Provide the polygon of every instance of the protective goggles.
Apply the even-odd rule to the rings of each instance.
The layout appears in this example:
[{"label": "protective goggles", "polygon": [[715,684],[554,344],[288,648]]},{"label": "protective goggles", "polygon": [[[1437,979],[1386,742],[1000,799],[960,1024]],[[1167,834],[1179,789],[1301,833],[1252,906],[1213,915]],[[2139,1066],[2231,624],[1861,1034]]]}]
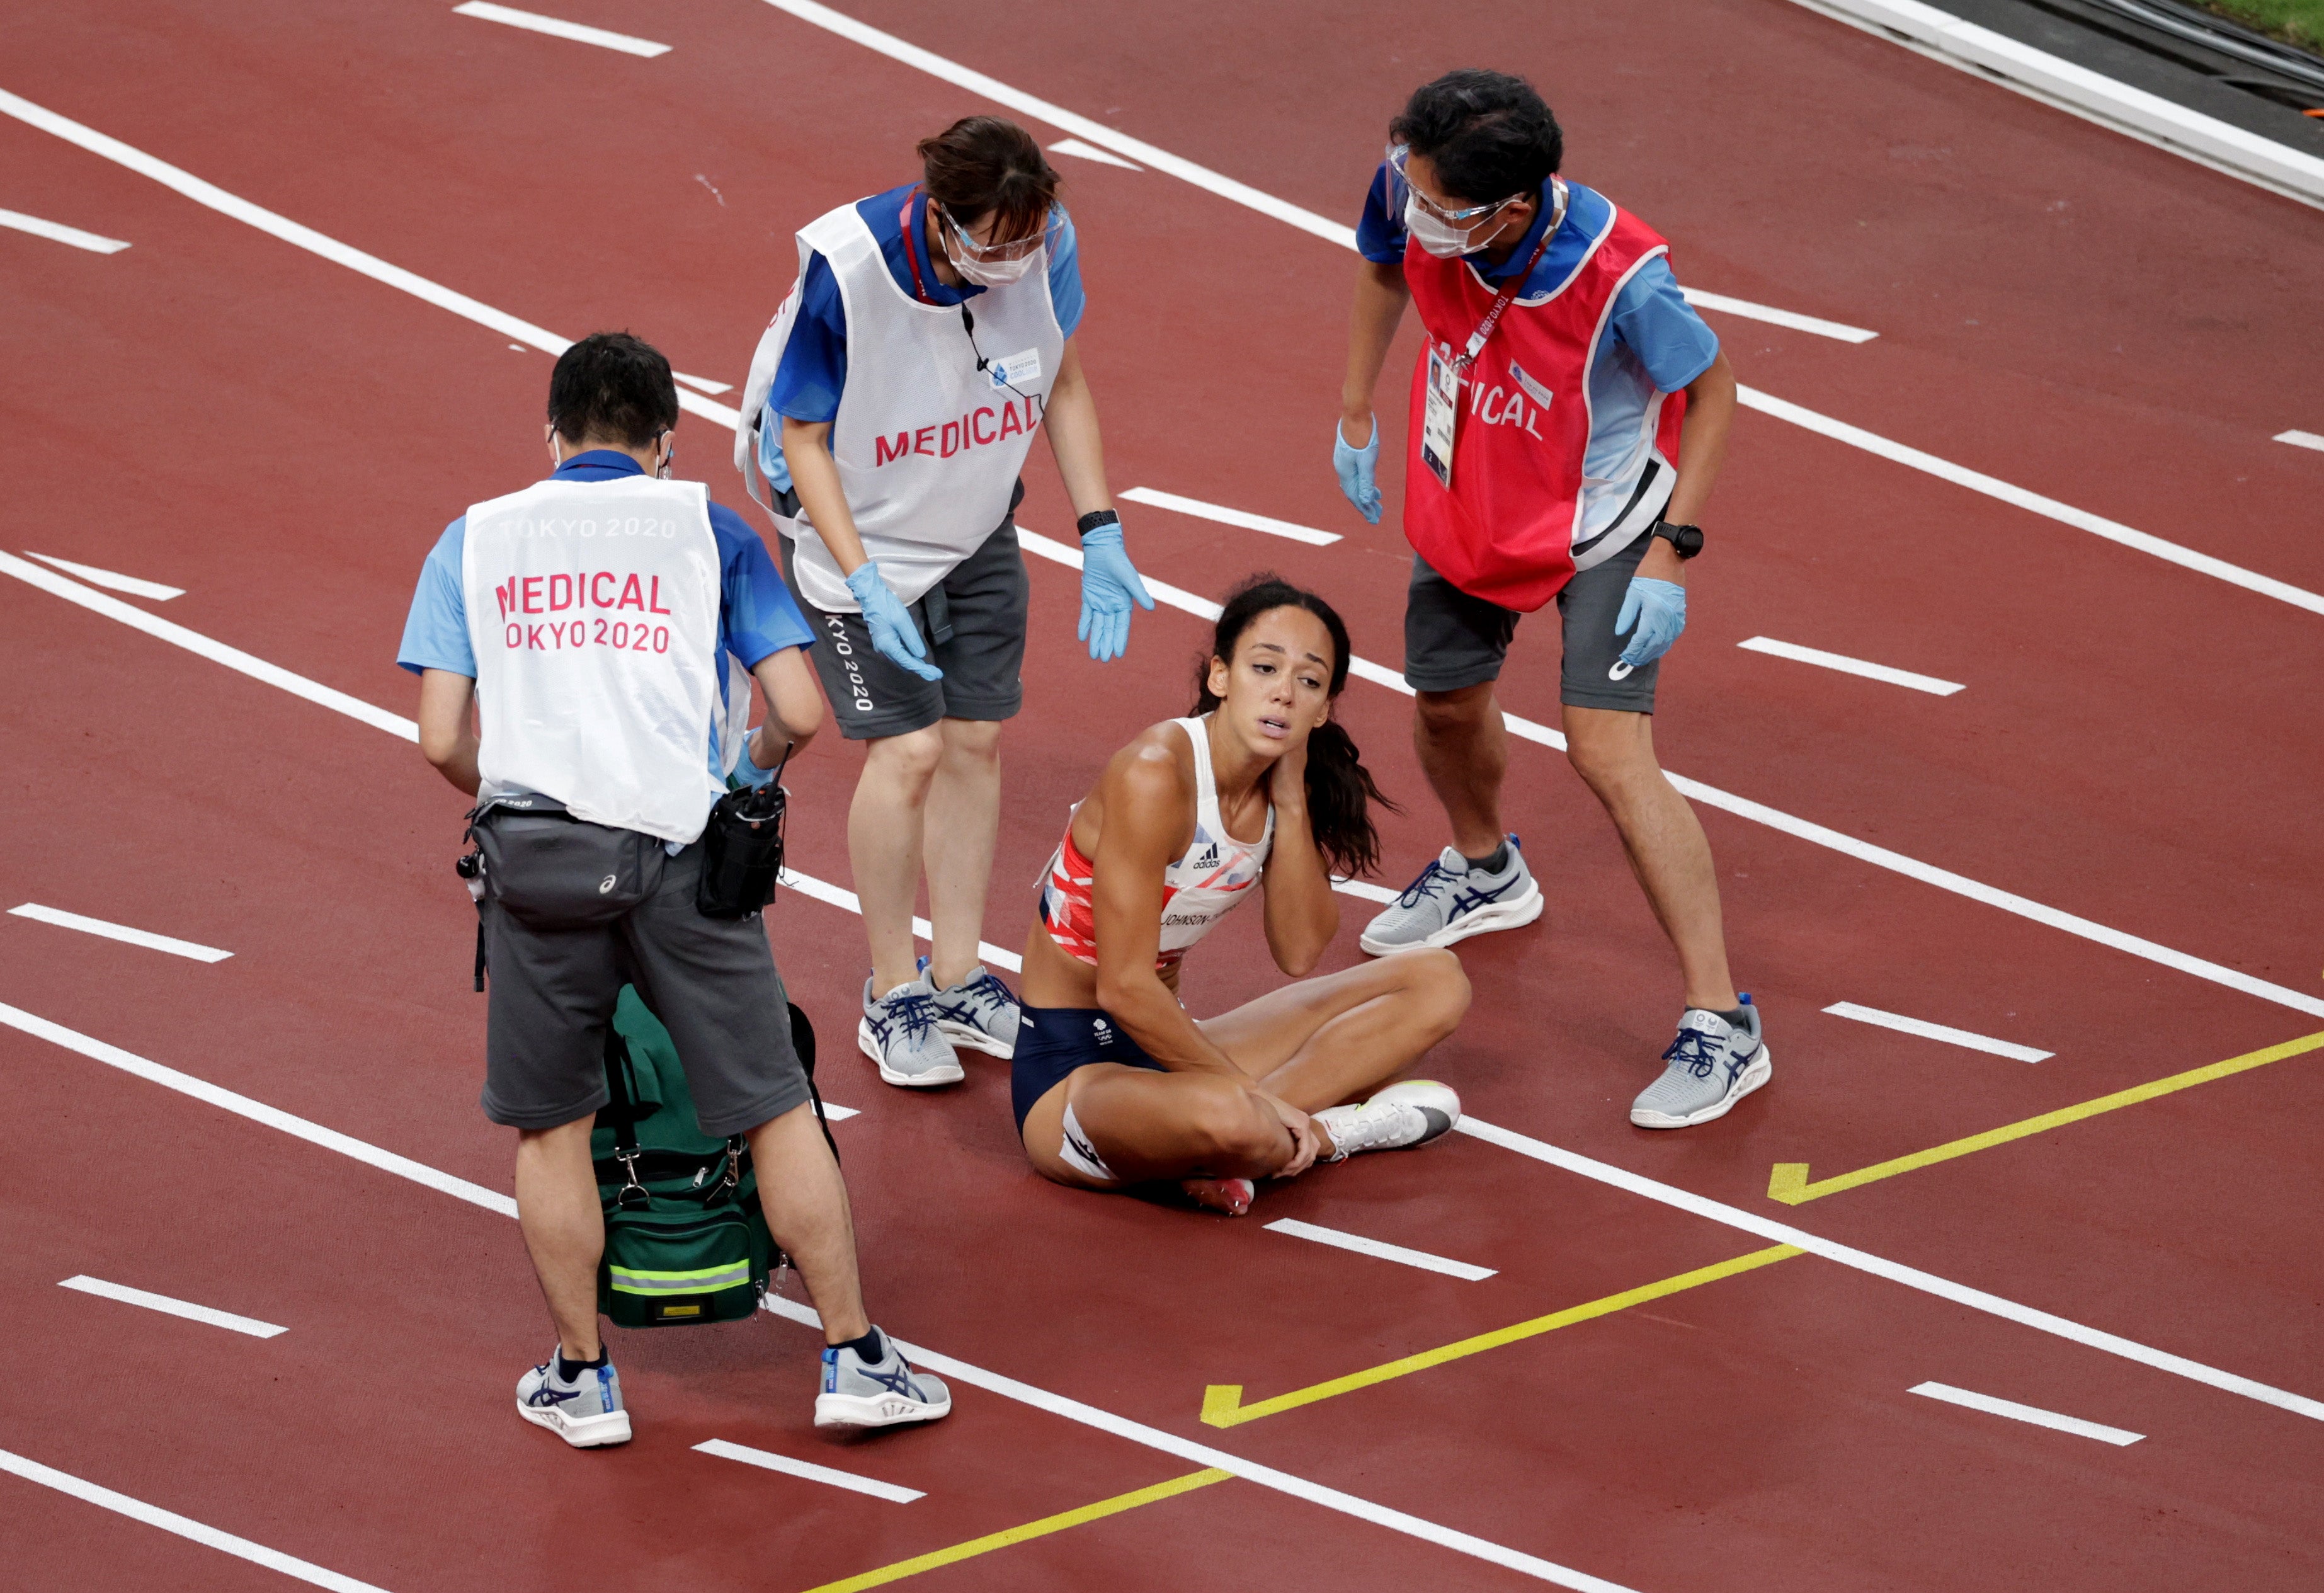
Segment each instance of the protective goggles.
[{"label": "protective goggles", "polygon": [[1466,226],[1488,217],[1526,197],[1524,193],[1513,194],[1499,201],[1456,209],[1448,209],[1436,204],[1411,184],[1406,170],[1409,145],[1397,144],[1389,147],[1387,156],[1388,163],[1406,186],[1413,199],[1425,212],[1451,226]]},{"label": "protective goggles", "polygon": [[960,255],[981,263],[1002,263],[1027,258],[1042,245],[1046,237],[1046,229],[1038,230],[1028,238],[988,244],[979,244],[946,208],[937,204],[936,208],[953,235],[953,242]]}]

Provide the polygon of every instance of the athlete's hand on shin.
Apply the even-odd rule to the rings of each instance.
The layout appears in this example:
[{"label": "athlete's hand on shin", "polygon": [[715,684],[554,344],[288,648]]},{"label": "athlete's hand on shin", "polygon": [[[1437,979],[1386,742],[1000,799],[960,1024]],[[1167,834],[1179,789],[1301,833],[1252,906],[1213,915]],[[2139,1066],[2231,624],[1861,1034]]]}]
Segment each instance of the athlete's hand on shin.
[{"label": "athlete's hand on shin", "polygon": [[1321,1137],[1308,1114],[1272,1095],[1259,1091],[1260,1097],[1273,1110],[1293,1140],[1293,1155],[1290,1160],[1271,1175],[1277,1178],[1291,1178],[1301,1174],[1314,1163],[1321,1146]]},{"label": "athlete's hand on shin", "polygon": [[875,649],[891,663],[926,680],[942,679],[942,671],[927,660],[927,649],[910,612],[881,576],[874,560],[867,559],[844,578],[851,592],[856,597]]},{"label": "athlete's hand on shin", "polygon": [[1077,637],[1087,643],[1092,659],[1103,662],[1121,656],[1126,649],[1133,603],[1151,612],[1155,603],[1126,553],[1119,523],[1097,526],[1082,538],[1083,572],[1082,603]]}]

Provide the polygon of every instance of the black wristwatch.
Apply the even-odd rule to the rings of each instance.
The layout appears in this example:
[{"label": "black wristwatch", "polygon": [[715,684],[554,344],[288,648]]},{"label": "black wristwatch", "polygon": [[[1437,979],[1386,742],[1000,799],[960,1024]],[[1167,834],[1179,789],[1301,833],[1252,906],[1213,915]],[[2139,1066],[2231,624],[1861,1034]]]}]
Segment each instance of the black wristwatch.
[{"label": "black wristwatch", "polygon": [[1118,512],[1109,509],[1092,511],[1080,517],[1077,522],[1077,533],[1084,538],[1102,526],[1120,524]]},{"label": "black wristwatch", "polygon": [[1682,561],[1691,559],[1703,550],[1704,534],[1699,526],[1674,523],[1658,520],[1650,535],[1667,540]]}]

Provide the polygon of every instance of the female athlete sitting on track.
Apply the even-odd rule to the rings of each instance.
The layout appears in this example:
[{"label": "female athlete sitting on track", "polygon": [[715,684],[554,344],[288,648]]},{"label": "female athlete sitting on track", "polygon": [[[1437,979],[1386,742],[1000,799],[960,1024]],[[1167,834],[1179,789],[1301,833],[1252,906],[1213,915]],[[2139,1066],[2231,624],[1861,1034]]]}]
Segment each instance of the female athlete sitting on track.
[{"label": "female athlete sitting on track", "polygon": [[1314,969],[1338,929],[1339,914],[1327,864],[1354,875],[1377,861],[1378,841],[1369,806],[1381,798],[1352,741],[1329,714],[1349,675],[1349,642],[1342,620],[1323,600],[1270,576],[1248,581],[1224,605],[1192,717],[1156,723],[1115,755],[1074,815],[1050,865],[1025,956],[1012,1095],[1024,1144],[1035,1167],[1052,1181],[1093,1191],[1176,1180],[1197,1202],[1238,1215],[1249,1209],[1259,1177],[1288,1177],[1358,1151],[1416,1146],[1448,1132],[1460,1114],[1452,1090],[1419,1080],[1379,1089],[1452,1031],[1469,1005],[1470,988],[1456,957],[1443,949],[1416,949],[1287,986],[1217,1017],[1195,1021],[1178,1002],[1179,959],[1223,914],[1264,885],[1266,936],[1277,966],[1296,978]]}]

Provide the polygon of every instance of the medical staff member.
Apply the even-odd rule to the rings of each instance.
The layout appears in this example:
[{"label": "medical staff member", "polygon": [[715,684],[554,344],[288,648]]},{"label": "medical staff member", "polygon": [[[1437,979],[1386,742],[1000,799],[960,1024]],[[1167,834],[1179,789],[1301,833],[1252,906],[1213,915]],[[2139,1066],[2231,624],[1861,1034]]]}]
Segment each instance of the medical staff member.
[{"label": "medical staff member", "polygon": [[1360,944],[1375,955],[1519,926],[1540,916],[1544,898],[1499,812],[1507,737],[1493,686],[1519,619],[1555,599],[1563,631],[1562,720],[1571,762],[1608,811],[1682,966],[1685,1002],[1663,1073],[1632,1104],[1631,1122],[1645,1128],[1683,1128],[1720,1117],[1770,1075],[1758,1012],[1731,986],[1712,857],[1695,815],[1657,767],[1651,729],[1659,659],[1684,629],[1686,565],[1705,545],[1698,522],[1725,452],[1737,385],[1716,338],[1683,299],[1659,235],[1595,191],[1561,178],[1563,135],[1547,106],[1522,78],[1461,69],[1419,87],[1390,126],[1390,153],[1375,175],[1358,232],[1360,266],[1333,463],[1344,492],[1369,521],[1380,518],[1373,391],[1407,300],[1416,306],[1427,340],[1413,376],[1404,529],[1416,552],[1406,601],[1405,680],[1416,692],[1415,747],[1452,830],[1452,842],[1364,932]]},{"label": "medical staff member", "polygon": [[[1095,408],[1073,337],[1084,308],[1074,227],[1055,197],[1059,179],[1029,134],[1002,117],[972,116],[918,143],[923,179],[828,212],[798,233],[799,279],[757,348],[742,412],[758,422],[737,434],[736,467],[768,478],[788,574],[825,640],[814,659],[844,737],[868,744],[850,815],[850,852],[872,957],[857,1041],[890,1084],[925,1088],[963,1079],[955,1044],[1007,1058],[1013,1054],[1019,1004],[977,958],[1000,806],[999,727],[1019,711],[1028,585],[1013,519],[1027,450],[1044,424],[1078,523],[1084,565],[1079,633],[1095,660],[1121,655],[1133,603],[1153,605],[1128,557],[1107,485]],[[917,962],[911,917],[925,872],[933,930],[930,959]]]},{"label": "medical staff member", "polygon": [[[631,1420],[597,1328],[595,1280],[604,1234],[589,1143],[595,1112],[607,1101],[603,1045],[622,984],[632,982],[673,1036],[706,1133],[748,1137],[769,1228],[803,1277],[826,1330],[817,1426],[874,1426],[942,1417],[951,1406],[941,1381],[915,1372],[864,1315],[845,1186],[817,1124],[761,920],[707,917],[696,907],[706,821],[731,771],[752,784],[819,726],[822,706],[801,652],[814,640],[757,536],[696,483],[669,480],[678,403],[668,361],[628,333],[599,333],[567,349],[551,375],[545,443],[555,470],[546,482],[474,506],[448,527],[425,562],[398,659],[420,676],[420,750],[450,783],[480,801],[474,822],[484,863],[481,907],[491,980],[483,1105],[488,1119],[518,1131],[515,1185],[521,1229],[558,1336],[556,1350],[517,1385],[518,1413],[581,1448],[628,1441]],[[746,739],[751,677],[763,689],[772,718]]]}]

